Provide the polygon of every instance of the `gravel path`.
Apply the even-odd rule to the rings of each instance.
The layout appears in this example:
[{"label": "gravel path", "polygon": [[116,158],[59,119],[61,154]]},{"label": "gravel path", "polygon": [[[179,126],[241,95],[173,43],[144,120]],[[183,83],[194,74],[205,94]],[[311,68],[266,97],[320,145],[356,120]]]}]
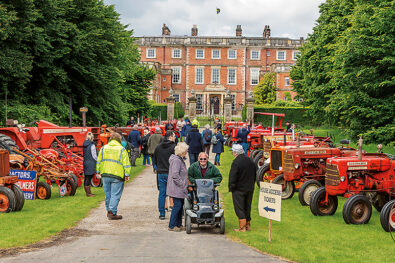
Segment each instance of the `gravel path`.
[{"label": "gravel path", "polygon": [[81,221],[73,232],[77,234],[53,246],[7,258],[0,258],[0,262],[30,262],[55,262],[59,263],[64,262],[167,262],[211,262],[215,261],[224,262],[285,262],[277,258],[262,254],[251,248],[231,241],[224,236],[219,234],[217,229],[202,227],[198,230],[193,228],[192,234],[188,235],[184,232],[171,232],[167,230],[169,214],[166,215],[166,220],[162,221],[158,219],[156,178],[152,172],[152,168],[148,167],[126,187],[119,205],[119,214],[123,215],[124,219],[119,221],[107,221],[104,203],[98,208],[93,210],[89,216]]}]

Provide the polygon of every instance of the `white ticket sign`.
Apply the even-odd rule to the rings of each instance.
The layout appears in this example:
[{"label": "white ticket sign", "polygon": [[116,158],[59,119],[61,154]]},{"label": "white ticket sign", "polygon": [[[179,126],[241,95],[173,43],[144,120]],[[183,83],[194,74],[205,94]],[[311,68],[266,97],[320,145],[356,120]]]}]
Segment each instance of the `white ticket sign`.
[{"label": "white ticket sign", "polygon": [[281,221],[281,203],[282,185],[269,183],[265,182],[260,182],[260,190],[259,201],[258,205],[259,215],[266,218],[277,221]]}]

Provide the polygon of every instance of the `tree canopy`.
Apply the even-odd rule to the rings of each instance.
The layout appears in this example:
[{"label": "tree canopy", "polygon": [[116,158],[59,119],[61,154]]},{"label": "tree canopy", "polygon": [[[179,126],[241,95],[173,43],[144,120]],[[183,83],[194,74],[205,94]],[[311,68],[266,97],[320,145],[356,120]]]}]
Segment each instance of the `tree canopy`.
[{"label": "tree canopy", "polygon": [[276,100],[275,83],[276,74],[273,72],[269,72],[271,73],[266,73],[260,82],[254,89],[254,94],[255,100],[257,104],[262,104],[266,103],[269,104],[275,101]]},{"label": "tree canopy", "polygon": [[[39,118],[44,118],[62,124],[67,123],[69,95],[73,100],[73,118],[79,120],[79,108],[84,106],[90,108],[87,117],[88,123],[97,125],[98,121],[110,124],[125,123],[129,116],[139,113],[144,114],[150,110],[146,95],[149,91],[150,82],[156,73],[148,67],[139,63],[139,53],[131,32],[119,22],[119,15],[115,11],[113,6],[107,6],[100,0],[4,0],[0,4],[0,75],[1,98],[4,99],[7,92],[9,117],[16,118],[26,122]],[[4,110],[0,119],[4,121]]]},{"label": "tree canopy", "polygon": [[324,120],[330,124],[340,125],[348,130],[354,138],[361,135],[370,141],[385,143],[395,142],[395,109],[394,105],[395,99],[395,73],[394,44],[395,34],[393,24],[395,13],[394,14],[394,0],[328,0],[320,6],[320,16],[315,27],[302,48],[300,57],[291,71],[294,89],[304,98],[304,103],[310,107],[316,120]]}]

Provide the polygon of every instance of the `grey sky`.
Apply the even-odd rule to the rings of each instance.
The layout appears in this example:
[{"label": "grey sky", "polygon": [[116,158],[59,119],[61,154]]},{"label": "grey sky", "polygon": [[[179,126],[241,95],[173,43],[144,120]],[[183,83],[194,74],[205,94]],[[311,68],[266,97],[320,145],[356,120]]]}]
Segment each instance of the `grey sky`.
[{"label": "grey sky", "polygon": [[[244,36],[261,36],[265,25],[270,25],[272,37],[283,37],[298,38],[302,36],[306,38],[308,33],[311,33],[316,20],[319,16],[319,5],[325,0],[103,0],[107,5],[115,5],[116,10],[120,15],[120,19],[123,24],[129,24],[129,29],[134,29],[134,36],[154,36],[161,35],[161,29],[164,22],[171,29],[171,35],[190,35],[193,23],[197,25],[200,36],[235,36],[236,25],[241,24]],[[216,12],[217,6],[221,11],[217,16]]]}]

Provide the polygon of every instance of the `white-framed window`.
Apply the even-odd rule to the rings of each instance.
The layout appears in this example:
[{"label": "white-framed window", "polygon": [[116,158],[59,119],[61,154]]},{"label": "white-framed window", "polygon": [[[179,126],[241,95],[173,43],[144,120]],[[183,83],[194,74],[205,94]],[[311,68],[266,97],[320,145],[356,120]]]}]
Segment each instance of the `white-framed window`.
[{"label": "white-framed window", "polygon": [[236,109],[236,95],[230,95],[232,99],[232,111],[235,111]]},{"label": "white-framed window", "polygon": [[297,60],[297,57],[300,55],[300,51],[293,51],[292,54],[292,58],[293,60]]},{"label": "white-framed window", "polygon": [[213,49],[212,52],[212,59],[220,59],[221,57],[221,53],[219,49]]},{"label": "white-framed window", "polygon": [[285,77],[284,80],[285,85],[284,83],[285,86],[290,86],[290,78],[289,77]]},{"label": "white-framed window", "polygon": [[196,67],[195,70],[195,84],[203,84],[204,82],[204,68],[202,67]]},{"label": "white-framed window", "polygon": [[266,56],[270,56],[271,55],[270,51],[266,51]]},{"label": "white-framed window", "polygon": [[156,48],[147,48],[146,51],[146,58],[156,58]]},{"label": "white-framed window", "polygon": [[228,68],[228,84],[236,84],[236,69],[234,68]]},{"label": "white-framed window", "polygon": [[213,67],[211,72],[211,83],[215,84],[219,84],[220,82],[220,68],[216,67]]},{"label": "white-framed window", "polygon": [[181,83],[181,67],[172,67],[172,83],[176,83],[177,84]]},{"label": "white-framed window", "polygon": [[284,51],[277,51],[277,54],[276,59],[279,60],[286,60],[286,52]]},{"label": "white-framed window", "polygon": [[175,97],[175,102],[180,102],[180,94],[173,94],[174,99]]},{"label": "white-framed window", "polygon": [[236,59],[237,55],[237,50],[233,49],[228,49],[228,59]]},{"label": "white-framed window", "polygon": [[181,49],[175,48],[172,50],[172,58],[181,58]]},{"label": "white-framed window", "polygon": [[203,94],[196,94],[196,110],[203,110],[203,103],[202,98],[203,100]]},{"label": "white-framed window", "polygon": [[251,60],[260,60],[260,50],[251,50]]},{"label": "white-framed window", "polygon": [[196,49],[196,58],[199,59],[203,59],[204,57],[204,49]]},{"label": "white-framed window", "polygon": [[251,85],[257,85],[259,82],[259,68],[251,68],[250,71],[250,81]]}]

